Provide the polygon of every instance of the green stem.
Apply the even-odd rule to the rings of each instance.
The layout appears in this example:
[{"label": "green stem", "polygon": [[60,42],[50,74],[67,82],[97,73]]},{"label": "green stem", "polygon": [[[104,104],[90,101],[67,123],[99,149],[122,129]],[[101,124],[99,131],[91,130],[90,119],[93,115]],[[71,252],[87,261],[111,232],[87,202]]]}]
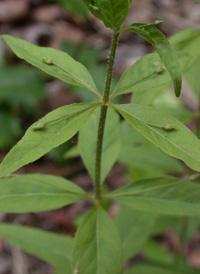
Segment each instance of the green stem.
[{"label": "green stem", "polygon": [[101,108],[100,118],[99,123],[98,133],[96,150],[95,169],[95,197],[97,201],[101,201],[101,170],[102,152],[103,140],[105,125],[106,118],[107,112],[107,106],[103,105]]},{"label": "green stem", "polygon": [[109,100],[109,97],[112,79],[113,73],[113,69],[115,58],[118,40],[119,36],[119,32],[115,32],[113,36],[111,47],[107,73],[105,88],[103,98],[100,115],[98,131],[97,142],[96,150],[95,169],[95,197],[98,202],[101,202],[101,173],[102,153],[103,141],[105,125],[108,107],[107,104]]},{"label": "green stem", "polygon": [[110,53],[109,61],[108,65],[107,76],[106,81],[104,94],[103,99],[103,101],[106,105],[109,99],[109,96],[111,84],[113,73],[113,69],[115,58],[117,46],[119,36],[119,32],[115,32],[113,36],[111,48]]}]

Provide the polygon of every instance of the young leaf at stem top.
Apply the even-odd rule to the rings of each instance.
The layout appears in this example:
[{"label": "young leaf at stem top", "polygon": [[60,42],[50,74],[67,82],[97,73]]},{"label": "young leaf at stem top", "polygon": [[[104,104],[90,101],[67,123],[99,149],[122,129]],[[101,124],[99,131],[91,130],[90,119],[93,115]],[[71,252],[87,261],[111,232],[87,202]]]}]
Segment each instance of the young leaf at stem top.
[{"label": "young leaf at stem top", "polygon": [[160,32],[156,26],[157,24],[163,22],[161,21],[155,21],[154,23],[150,24],[140,23],[136,23],[132,24],[123,30],[121,31],[129,30],[138,34],[144,38],[151,44],[152,44],[156,51],[159,55],[164,65],[165,65],[169,72],[173,81],[176,97],[180,96],[182,85],[182,78],[180,70],[180,65],[177,57],[170,44],[167,39],[162,32]]},{"label": "young leaf at stem top", "polygon": [[11,150],[4,159],[0,166],[0,177],[6,176],[14,172],[21,167],[30,163],[38,159],[44,155],[52,149],[62,144],[74,136],[78,131],[86,122],[90,115],[91,115],[98,105],[99,104],[86,103],[77,104],[67,105],[59,108],[55,110],[48,114],[30,127],[27,131],[24,136]]},{"label": "young leaf at stem top", "polygon": [[29,63],[39,68],[49,74],[59,79],[70,84],[81,87],[93,93],[100,98],[102,97],[98,91],[94,82],[90,74],[84,66],[80,63],[76,61],[66,53],[55,49],[51,48],[40,47],[29,43],[21,39],[16,38],[8,35],[4,35],[0,37],[2,37],[7,43],[18,57],[25,60]]},{"label": "young leaf at stem top", "polygon": [[98,18],[103,21],[106,26],[114,30],[119,30],[121,25],[122,25],[125,20],[127,16],[132,3],[132,0],[83,0],[89,9],[92,13],[92,14]]}]

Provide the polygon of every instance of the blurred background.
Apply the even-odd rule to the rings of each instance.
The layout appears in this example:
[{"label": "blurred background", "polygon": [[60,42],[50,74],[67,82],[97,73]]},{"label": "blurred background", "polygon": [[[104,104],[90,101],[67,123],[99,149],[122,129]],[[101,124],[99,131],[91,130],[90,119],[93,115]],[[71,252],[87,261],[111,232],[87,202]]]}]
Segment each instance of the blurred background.
[{"label": "blurred background", "polygon": [[[50,46],[67,52],[75,59],[83,63],[92,74],[100,90],[103,90],[106,68],[106,64],[111,36],[111,31],[105,28],[101,22],[88,13],[82,1],[70,0],[0,0],[0,34],[10,34],[41,46]],[[35,121],[50,111],[61,106],[75,102],[90,101],[93,95],[76,87],[71,87],[60,81],[49,76],[19,60],[0,39],[0,162],[9,150],[23,135],[26,129]],[[181,30],[191,28],[200,28],[200,0],[135,0],[125,24],[136,22],[152,22],[158,19],[166,20],[159,27],[168,37]],[[21,169],[18,173],[44,173],[57,175],[65,177],[75,182],[88,191],[92,190],[92,182],[84,167],[80,158],[76,158],[77,151],[73,148],[77,141],[77,136],[73,140],[52,151],[47,155],[35,163]],[[90,205],[88,201],[83,201],[56,211],[33,214],[0,214],[0,222],[8,222],[16,224],[24,224],[63,234],[74,235],[80,214],[85,212]],[[51,267],[38,259],[24,253],[4,240],[0,237],[0,274],[49,274],[53,273]],[[113,87],[126,68],[131,65],[140,57],[152,51],[152,47],[141,38],[133,33],[125,33],[121,36],[115,64]],[[193,266],[200,267],[200,233],[195,231],[187,245],[186,255],[187,259]],[[106,181],[111,189],[118,187],[127,182],[124,164],[116,164]],[[198,101],[185,81],[183,87],[182,104],[190,111],[196,112],[198,108]],[[168,230],[158,238],[168,249],[176,250],[177,246],[176,232]],[[115,205],[109,210],[112,216],[116,215],[117,209]],[[129,102],[130,95],[118,99],[122,102]]]}]

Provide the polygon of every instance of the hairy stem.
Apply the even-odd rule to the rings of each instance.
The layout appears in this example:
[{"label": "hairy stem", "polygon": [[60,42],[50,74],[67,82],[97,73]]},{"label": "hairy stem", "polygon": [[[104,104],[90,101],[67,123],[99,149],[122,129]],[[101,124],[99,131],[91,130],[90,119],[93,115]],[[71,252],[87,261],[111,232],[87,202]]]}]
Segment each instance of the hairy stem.
[{"label": "hairy stem", "polygon": [[96,151],[95,168],[95,197],[97,201],[101,202],[101,173],[102,153],[103,141],[105,125],[107,113],[108,108],[107,103],[109,99],[110,90],[112,79],[113,73],[113,69],[116,52],[119,35],[118,31],[113,36],[112,42],[109,59],[108,66],[106,81],[101,110],[99,122]]},{"label": "hairy stem", "polygon": [[109,96],[111,84],[113,73],[113,69],[115,58],[117,46],[119,35],[118,31],[116,34],[115,32],[113,36],[112,43],[110,53],[109,61],[108,66],[107,75],[105,87],[103,99],[103,102],[106,104],[108,102],[109,98]]}]

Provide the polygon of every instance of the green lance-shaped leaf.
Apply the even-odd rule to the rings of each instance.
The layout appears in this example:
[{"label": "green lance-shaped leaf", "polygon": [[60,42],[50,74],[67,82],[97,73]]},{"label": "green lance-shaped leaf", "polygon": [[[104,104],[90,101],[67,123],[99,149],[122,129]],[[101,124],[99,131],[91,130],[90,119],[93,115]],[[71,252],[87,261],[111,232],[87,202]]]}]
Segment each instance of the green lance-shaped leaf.
[{"label": "green lance-shaped leaf", "polygon": [[73,244],[73,239],[67,236],[62,236],[56,233],[46,232],[42,230],[25,226],[5,224],[0,224],[0,234],[1,236],[28,253],[48,262],[58,269],[63,269],[63,273],[71,273],[71,267]]},{"label": "green lance-shaped leaf", "polygon": [[[139,145],[134,147],[126,146],[122,146],[122,149],[119,157],[119,161],[131,168],[132,166],[133,170],[136,170],[141,171],[141,174],[145,176],[146,177],[152,177],[164,175],[169,174],[182,174],[183,171],[184,173],[184,167],[181,163],[181,162],[176,160],[176,159],[170,157],[164,153],[159,149],[152,144],[150,145]],[[133,171],[133,175],[134,177],[134,173]]]},{"label": "green lance-shaped leaf", "polygon": [[25,60],[29,63],[35,66],[49,74],[63,81],[73,85],[78,86],[90,91],[95,94],[100,98],[101,97],[90,74],[87,70],[83,65],[76,61],[66,53],[52,48],[39,47],[29,43],[21,39],[6,35],[1,36],[8,44],[18,57]]},{"label": "green lance-shaped leaf", "polygon": [[155,223],[157,215],[137,210],[132,210],[134,209],[124,206],[123,205],[118,216],[115,222],[119,232],[121,238],[123,250],[124,260],[125,261],[131,258],[135,255],[142,250],[146,242],[151,235],[154,228]]},{"label": "green lance-shaped leaf", "polygon": [[55,176],[46,175],[32,174],[33,175],[12,176],[8,178],[0,179],[0,211],[10,213],[19,213],[38,212],[50,210],[59,208],[66,205],[73,203],[79,200],[87,198],[87,193],[82,189],[73,183],[63,178]]},{"label": "green lance-shaped leaf", "polygon": [[143,105],[130,104],[128,105],[113,105],[125,119],[143,135],[164,152],[169,155],[183,161],[191,168],[197,171],[200,171],[200,142],[196,136],[185,126],[180,122],[171,116],[160,110],[158,110],[152,107],[143,106]]},{"label": "green lance-shaped leaf", "polygon": [[64,106],[55,110],[48,114],[30,127],[27,131],[24,136],[11,150],[7,155],[0,166],[0,177],[6,176],[15,171],[23,166],[28,164],[38,159],[52,149],[60,145],[68,140],[75,135],[78,131],[86,122],[88,118],[94,111],[98,104],[84,103],[80,104],[75,104]]},{"label": "green lance-shaped leaf", "polygon": [[198,95],[200,94],[199,83],[199,79],[198,74],[199,76],[200,56],[199,46],[200,44],[200,30],[198,29],[187,29],[189,30],[184,30],[176,34],[170,38],[170,42],[175,50],[184,53],[189,53],[190,57],[189,69],[188,69],[184,75],[184,77],[187,81],[189,85],[196,94]]},{"label": "green lance-shaped leaf", "polygon": [[122,249],[120,240],[117,229],[110,218],[107,214],[102,208],[98,207],[91,210],[87,216],[83,220],[79,228],[75,238],[75,244],[73,258],[73,267],[74,273],[83,274],[95,274],[99,273],[104,274],[123,274],[123,260]]},{"label": "green lance-shaped leaf", "polygon": [[179,161],[167,155],[158,148],[144,137],[125,120],[122,123],[122,144],[121,149],[118,160],[124,164],[128,167],[129,175],[131,181],[147,177],[151,177],[160,176],[168,174],[182,174],[185,169],[184,165]]},{"label": "green lance-shaped leaf", "polygon": [[[114,110],[109,108],[105,126],[104,139],[102,152],[102,156],[103,162],[102,160],[101,177],[101,182],[103,182],[117,159],[120,151],[121,145],[120,122],[118,113]],[[100,113],[98,108],[91,116],[85,126],[80,130],[79,137],[79,142],[78,144],[80,153],[86,167],[93,180],[95,179],[95,163],[96,145],[98,129],[99,115]]]},{"label": "green lance-shaped leaf", "polygon": [[[128,93],[133,93],[132,98],[132,103],[136,103],[143,104],[147,105],[152,103],[156,96],[162,92],[165,88],[169,87],[172,81],[167,69],[163,66],[159,57],[156,53],[152,53],[154,54],[149,54],[141,58],[129,68],[125,71],[120,80],[114,92],[111,96],[111,99],[118,95]],[[185,30],[171,37],[169,40],[175,50],[177,51],[182,74],[190,68],[194,62],[200,58],[199,44],[200,42],[200,30]]]},{"label": "green lance-shaped leaf", "polygon": [[[131,169],[141,171],[141,175],[145,177],[152,177],[159,176],[167,174],[182,174],[184,171],[184,167],[181,162],[167,155],[145,138],[136,130],[124,120],[122,124],[122,145],[119,157],[119,161],[130,167]],[[135,181],[136,172],[133,172],[133,177]]]},{"label": "green lance-shaped leaf", "polygon": [[116,1],[110,0],[83,0],[89,9],[92,13],[92,14],[98,18],[103,21],[106,26],[114,30],[118,30],[122,24],[125,20],[127,16],[132,3],[132,0],[114,0]]},{"label": "green lance-shaped leaf", "polygon": [[193,183],[187,180],[180,179],[173,177],[159,177],[155,178],[149,178],[136,181],[117,190],[108,195],[107,196],[121,203],[134,209],[161,214],[175,215],[180,216],[200,216],[200,188],[199,184]]},{"label": "green lance-shaped leaf", "polygon": [[163,91],[162,92],[152,103],[152,104],[150,105],[167,113],[180,121],[185,124],[189,123],[192,120],[196,117],[196,113],[195,113],[190,110],[186,109],[186,108],[183,101],[180,97],[178,98],[174,96],[170,89],[167,89]]},{"label": "green lance-shaped leaf", "polygon": [[[130,67],[126,70],[120,79],[114,91],[110,97],[111,99],[119,95],[129,93],[133,93],[132,98],[132,102],[139,103],[147,105],[153,101],[157,95],[159,95],[165,88],[169,87],[172,82],[172,80],[168,71],[162,63],[159,56],[155,53],[151,53],[141,58]],[[187,68],[189,61],[189,56],[180,54],[179,56],[179,60],[182,74]]]},{"label": "green lance-shaped leaf", "polygon": [[174,50],[182,53],[189,54],[190,57],[189,62],[189,67],[196,61],[200,58],[199,43],[200,45],[200,30],[198,29],[188,29],[177,33],[170,38],[169,41],[172,46]]},{"label": "green lance-shaped leaf", "polygon": [[182,85],[182,78],[180,70],[180,65],[178,59],[169,42],[162,32],[160,32],[156,26],[158,24],[162,22],[163,21],[155,21],[153,24],[137,23],[132,24],[125,29],[125,30],[129,30],[134,32],[138,34],[144,38],[151,44],[152,44],[156,51],[159,55],[163,63],[169,72],[173,81],[176,97],[180,96]]},{"label": "green lance-shaped leaf", "polygon": [[200,76],[199,78],[200,72],[200,57],[191,67],[184,75],[184,77],[191,88],[195,93],[199,98],[200,96]]}]

